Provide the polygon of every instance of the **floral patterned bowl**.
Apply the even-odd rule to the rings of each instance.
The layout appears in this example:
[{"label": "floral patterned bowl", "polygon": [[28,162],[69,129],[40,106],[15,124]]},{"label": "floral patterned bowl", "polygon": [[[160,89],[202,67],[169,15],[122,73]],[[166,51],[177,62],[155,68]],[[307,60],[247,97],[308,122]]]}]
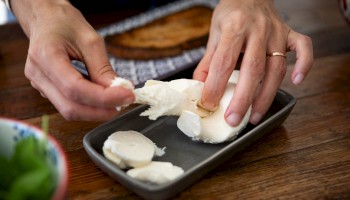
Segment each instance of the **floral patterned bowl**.
[{"label": "floral patterned bowl", "polygon": [[[17,144],[22,140],[22,145],[24,140],[29,138],[33,141],[33,146],[42,145],[43,152],[39,155],[43,158],[45,165],[50,166],[48,172],[50,175],[49,183],[43,183],[51,185],[48,187],[51,188],[48,192],[50,199],[57,200],[65,199],[66,195],[68,182],[68,169],[66,156],[58,142],[52,137],[43,132],[41,129],[23,122],[17,120],[0,117],[0,158],[12,161],[10,162],[15,168],[23,164],[13,158],[16,153]],[[0,198],[10,199],[14,197],[3,196],[5,184],[5,177],[10,177],[5,173],[0,173]],[[28,178],[30,184],[35,182],[35,178]],[[6,171],[9,170],[5,168],[0,170]],[[23,187],[22,189],[18,191],[23,191]],[[2,163],[3,167],[4,163]],[[11,189],[13,189],[12,185]],[[6,187],[5,192],[6,194]]]}]

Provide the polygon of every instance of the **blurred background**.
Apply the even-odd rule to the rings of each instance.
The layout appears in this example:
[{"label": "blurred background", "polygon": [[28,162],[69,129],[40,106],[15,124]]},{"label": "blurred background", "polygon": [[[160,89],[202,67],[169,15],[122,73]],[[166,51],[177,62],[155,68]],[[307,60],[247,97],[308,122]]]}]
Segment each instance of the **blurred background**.
[{"label": "blurred background", "polygon": [[15,18],[9,10],[7,9],[5,4],[1,1],[0,2],[0,25],[4,25],[3,24],[15,22]]},{"label": "blurred background", "polygon": [[[87,16],[89,22],[92,22],[92,25],[94,25],[94,17],[102,13],[107,15],[110,13],[111,15],[117,12],[124,12],[128,10],[133,10],[144,11],[173,1],[175,0],[142,0],[144,1],[136,0],[105,0],[101,2],[94,0],[70,0],[71,3],[82,12],[83,15]],[[0,25],[16,22],[15,18],[12,14],[7,8],[3,1],[0,1]]]}]

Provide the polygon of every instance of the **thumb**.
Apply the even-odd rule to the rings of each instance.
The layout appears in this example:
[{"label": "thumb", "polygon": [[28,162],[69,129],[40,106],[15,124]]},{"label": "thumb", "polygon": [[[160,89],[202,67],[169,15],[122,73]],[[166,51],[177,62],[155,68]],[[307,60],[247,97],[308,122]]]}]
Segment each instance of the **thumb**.
[{"label": "thumb", "polygon": [[103,39],[101,37],[101,40],[100,40],[87,48],[86,49],[88,50],[83,51],[83,61],[85,64],[92,82],[102,85],[106,87],[110,85],[112,81],[117,75],[117,74],[113,69],[109,61],[104,43]]},{"label": "thumb", "polygon": [[117,75],[116,71],[115,73],[114,71],[110,64],[111,63],[103,64],[102,65],[103,62],[100,63],[102,64],[99,64],[92,66],[94,67],[88,67],[89,74],[91,79],[91,81],[104,86],[107,87],[111,85],[112,81]]}]

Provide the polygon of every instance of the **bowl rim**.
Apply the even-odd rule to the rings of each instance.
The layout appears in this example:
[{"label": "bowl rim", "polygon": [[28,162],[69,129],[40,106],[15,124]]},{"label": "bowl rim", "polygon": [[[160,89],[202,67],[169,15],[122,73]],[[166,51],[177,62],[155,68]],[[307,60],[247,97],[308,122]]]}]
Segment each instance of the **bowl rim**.
[{"label": "bowl rim", "polygon": [[59,158],[63,164],[62,163],[62,168],[65,173],[63,173],[63,176],[59,176],[59,181],[53,194],[51,199],[54,200],[60,200],[65,198],[67,193],[69,176],[68,163],[67,157],[61,145],[57,140],[57,139],[50,134],[50,132],[46,134],[42,129],[34,125],[29,123],[22,120],[16,119],[0,116],[0,121],[3,121],[11,123],[18,123],[30,128],[37,134],[46,135],[48,139],[55,147],[61,156],[59,156]]}]

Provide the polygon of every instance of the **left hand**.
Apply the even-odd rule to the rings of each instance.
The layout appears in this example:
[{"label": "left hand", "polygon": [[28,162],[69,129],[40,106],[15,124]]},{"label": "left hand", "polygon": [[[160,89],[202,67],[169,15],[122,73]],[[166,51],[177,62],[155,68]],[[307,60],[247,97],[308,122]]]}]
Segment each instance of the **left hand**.
[{"label": "left hand", "polygon": [[267,54],[275,52],[280,52],[284,54],[288,51],[296,51],[297,60],[293,71],[291,77],[294,84],[300,84],[311,68],[313,61],[313,54],[312,43],[310,38],[294,31],[283,22],[280,17],[278,12],[274,7],[272,0],[221,0],[214,11],[211,26],[209,38],[205,54],[194,73],[194,79],[205,82],[201,102],[204,107],[210,110],[215,108],[218,104],[224,92],[227,82],[235,67],[240,53],[244,52],[240,70],[240,75],[234,95],[225,113],[225,117],[228,124],[232,126],[237,126],[241,121],[251,104],[252,106],[252,114],[250,120],[251,124],[257,124],[262,118],[271,104],[286,73],[286,59],[281,56],[274,56],[267,58]]}]

